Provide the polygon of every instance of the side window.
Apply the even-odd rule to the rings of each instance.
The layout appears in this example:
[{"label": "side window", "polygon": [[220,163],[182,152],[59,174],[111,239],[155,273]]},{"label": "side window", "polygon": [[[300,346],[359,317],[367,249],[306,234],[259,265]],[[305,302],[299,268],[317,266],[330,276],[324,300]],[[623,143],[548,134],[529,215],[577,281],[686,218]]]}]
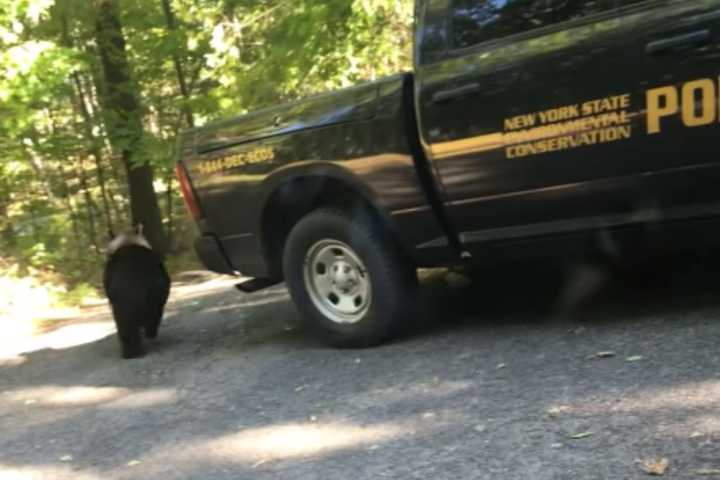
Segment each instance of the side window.
[{"label": "side window", "polygon": [[450,9],[451,0],[430,0],[423,2],[418,0],[416,3],[418,9],[422,9],[418,13],[419,21],[416,26],[416,39],[420,63],[424,63],[433,59],[446,50],[449,44],[448,37],[448,12]]},{"label": "side window", "polygon": [[462,48],[542,27],[610,10],[614,7],[614,0],[454,0],[452,11],[452,44],[454,48]]}]

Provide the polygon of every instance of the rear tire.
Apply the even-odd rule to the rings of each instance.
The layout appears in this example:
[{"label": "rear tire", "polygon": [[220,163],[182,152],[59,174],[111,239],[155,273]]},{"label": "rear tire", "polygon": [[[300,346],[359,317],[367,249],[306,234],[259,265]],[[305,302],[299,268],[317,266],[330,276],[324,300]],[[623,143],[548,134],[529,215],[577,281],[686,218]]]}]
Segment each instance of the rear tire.
[{"label": "rear tire", "polygon": [[283,255],[284,276],[291,295],[301,314],[306,325],[328,344],[338,347],[362,348],[376,345],[398,334],[406,323],[415,316],[417,278],[415,269],[383,225],[365,210],[353,211],[352,215],[340,209],[322,209],[312,212],[298,222],[289,235]]}]

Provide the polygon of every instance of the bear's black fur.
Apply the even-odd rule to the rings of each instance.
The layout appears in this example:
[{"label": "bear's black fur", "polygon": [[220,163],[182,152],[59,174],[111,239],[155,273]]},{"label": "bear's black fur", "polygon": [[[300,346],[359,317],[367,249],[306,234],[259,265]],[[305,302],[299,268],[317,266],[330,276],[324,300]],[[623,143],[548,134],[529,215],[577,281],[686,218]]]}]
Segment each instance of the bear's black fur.
[{"label": "bear's black fur", "polygon": [[111,249],[104,273],[104,288],[111,305],[121,346],[123,358],[128,359],[142,357],[145,353],[141,336],[141,328],[149,339],[156,338],[170,290],[170,279],[160,256],[143,244],[131,243],[120,241],[120,247]]}]

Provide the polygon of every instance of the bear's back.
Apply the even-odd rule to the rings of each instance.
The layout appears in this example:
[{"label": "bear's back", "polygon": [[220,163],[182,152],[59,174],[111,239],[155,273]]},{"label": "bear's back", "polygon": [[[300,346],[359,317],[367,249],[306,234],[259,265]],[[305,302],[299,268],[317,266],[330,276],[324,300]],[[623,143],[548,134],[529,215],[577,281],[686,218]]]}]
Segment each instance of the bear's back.
[{"label": "bear's back", "polygon": [[120,248],[110,256],[105,268],[104,283],[107,296],[112,300],[119,299],[126,301],[134,299],[143,299],[151,296],[158,301],[165,302],[169,293],[170,280],[161,259],[153,250],[137,245],[128,245]]}]

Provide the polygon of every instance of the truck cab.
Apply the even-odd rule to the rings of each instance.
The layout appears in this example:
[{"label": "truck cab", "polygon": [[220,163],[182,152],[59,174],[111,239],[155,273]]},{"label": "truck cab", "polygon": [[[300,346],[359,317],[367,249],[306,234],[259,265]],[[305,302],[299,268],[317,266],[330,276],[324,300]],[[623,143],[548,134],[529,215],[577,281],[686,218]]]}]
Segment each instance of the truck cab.
[{"label": "truck cab", "polygon": [[494,244],[614,228],[666,220],[683,220],[720,213],[717,183],[720,177],[717,137],[719,132],[718,101],[720,66],[717,61],[720,26],[720,1],[656,0],[507,0],[429,0],[418,3],[415,90],[421,140],[441,188],[445,210],[464,247],[481,256],[491,251]]}]

